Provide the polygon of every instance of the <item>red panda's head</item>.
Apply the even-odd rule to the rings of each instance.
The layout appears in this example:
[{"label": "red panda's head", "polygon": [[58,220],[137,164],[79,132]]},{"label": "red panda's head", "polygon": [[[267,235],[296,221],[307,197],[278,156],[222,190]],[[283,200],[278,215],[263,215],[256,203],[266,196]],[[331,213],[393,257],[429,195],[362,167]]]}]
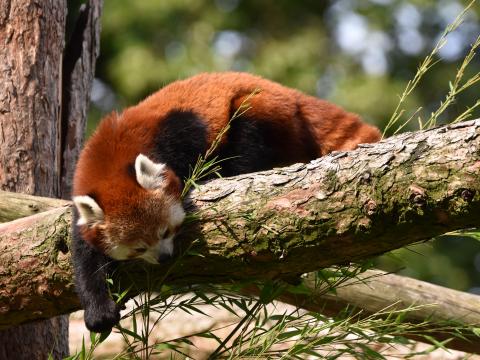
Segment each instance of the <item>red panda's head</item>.
[{"label": "red panda's head", "polygon": [[[173,255],[173,239],[185,216],[180,197],[180,180],[166,164],[156,163],[143,154],[139,154],[136,158],[129,179],[115,182],[110,179],[96,181],[90,190],[85,193],[77,190],[83,186],[77,186],[73,200],[78,213],[77,225],[83,239],[110,257],[116,260],[122,260],[140,258],[152,263],[158,263],[162,258]],[[75,182],[93,184],[92,179],[77,178]]]}]

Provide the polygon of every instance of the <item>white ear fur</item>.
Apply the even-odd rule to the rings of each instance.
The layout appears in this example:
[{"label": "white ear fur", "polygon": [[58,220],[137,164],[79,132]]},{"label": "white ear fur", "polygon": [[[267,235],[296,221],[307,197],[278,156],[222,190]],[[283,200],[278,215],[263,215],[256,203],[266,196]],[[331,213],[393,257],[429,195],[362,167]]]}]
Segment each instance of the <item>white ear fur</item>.
[{"label": "white ear fur", "polygon": [[165,169],[166,165],[162,163],[156,163],[151,160],[146,156],[142,154],[139,154],[136,159],[135,164],[135,169],[137,182],[145,189],[156,189],[162,186],[164,181],[163,174],[165,173]]},{"label": "white ear fur", "polygon": [[79,213],[79,218],[76,225],[84,225],[102,221],[104,219],[104,215],[103,211],[100,207],[96,202],[96,201],[89,196],[73,196],[73,201]]}]

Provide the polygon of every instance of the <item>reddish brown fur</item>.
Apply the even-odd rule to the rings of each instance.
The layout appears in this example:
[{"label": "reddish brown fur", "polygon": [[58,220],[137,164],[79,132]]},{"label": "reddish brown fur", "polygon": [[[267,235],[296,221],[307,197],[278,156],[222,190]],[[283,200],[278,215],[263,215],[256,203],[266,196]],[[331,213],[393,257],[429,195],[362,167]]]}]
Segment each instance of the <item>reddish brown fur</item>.
[{"label": "reddish brown fur", "polygon": [[[357,115],[349,113],[335,105],[328,102],[247,73],[232,73],[201,74],[185,80],[175,82],[165,87],[138,104],[124,110],[122,114],[112,113],[102,121],[95,133],[86,144],[78,162],[74,183],[74,195],[95,194],[97,200],[106,214],[130,221],[131,211],[122,206],[133,207],[148,200],[148,191],[142,191],[132,177],[126,176],[126,170],[140,153],[149,154],[154,146],[153,139],[158,125],[171,110],[193,111],[206,121],[208,128],[207,138],[209,143],[214,140],[220,130],[225,127],[235,109],[255,90],[261,91],[249,100],[250,108],[246,114],[250,118],[260,121],[270,121],[278,131],[272,134],[284,154],[285,162],[308,161],[311,156],[305,148],[306,139],[313,136],[315,151],[318,157],[335,150],[352,150],[359,144],[378,141],[380,137],[378,129],[362,122]],[[170,190],[178,197],[179,181],[173,174],[168,174]]]},{"label": "reddish brown fur", "polygon": [[107,244],[101,239],[105,239],[104,232],[104,226],[93,226],[95,227],[82,226],[80,231],[81,231],[82,238],[86,240],[96,247],[98,249],[104,253],[105,253],[107,249]]}]

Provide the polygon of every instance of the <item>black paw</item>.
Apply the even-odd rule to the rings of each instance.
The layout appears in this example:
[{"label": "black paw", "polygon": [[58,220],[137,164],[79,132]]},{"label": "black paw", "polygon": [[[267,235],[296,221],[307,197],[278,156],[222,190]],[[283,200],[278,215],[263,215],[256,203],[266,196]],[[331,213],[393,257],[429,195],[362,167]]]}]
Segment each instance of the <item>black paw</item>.
[{"label": "black paw", "polygon": [[91,331],[99,333],[109,331],[119,322],[120,318],[120,306],[116,304],[113,300],[109,299],[105,302],[100,304],[92,304],[85,307],[84,318],[85,323],[87,328]]}]

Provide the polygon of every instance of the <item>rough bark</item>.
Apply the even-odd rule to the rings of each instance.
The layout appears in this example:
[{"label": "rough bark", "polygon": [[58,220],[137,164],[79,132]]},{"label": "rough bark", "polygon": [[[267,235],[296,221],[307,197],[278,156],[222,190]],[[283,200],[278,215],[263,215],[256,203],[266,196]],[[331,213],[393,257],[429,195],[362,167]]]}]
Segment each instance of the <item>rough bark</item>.
[{"label": "rough bark", "polygon": [[[89,89],[93,74],[93,65],[98,52],[98,25],[91,22],[99,15],[101,0],[92,0],[87,4],[88,9],[95,9],[87,13],[90,28],[78,29],[84,40],[80,37],[78,56],[67,52],[65,59],[73,60],[71,70],[63,60],[65,26],[67,10],[67,1],[32,1],[7,0],[0,3],[0,41],[2,45],[0,55],[0,189],[54,197],[62,196],[68,192],[66,179],[71,178],[71,168],[64,163],[74,163],[76,158],[74,146],[78,146],[82,135],[77,135],[73,141],[69,121],[82,120],[78,134],[83,130]],[[56,359],[68,355],[68,316],[62,316],[39,323],[25,325],[0,332],[0,358],[31,359],[43,359],[50,354]]]},{"label": "rough bark", "polygon": [[[7,0],[0,3],[0,40],[2,44],[0,52],[0,112],[1,116],[0,131],[0,189],[54,197],[59,193],[59,158],[56,153],[57,135],[56,127],[58,123],[61,100],[61,56],[64,45],[64,33],[66,10],[64,2],[46,1],[39,2],[33,1]],[[16,358],[20,359],[45,358],[51,352],[54,358],[61,358],[68,354],[68,317],[57,317],[35,324],[27,324],[0,332],[0,358],[7,359]]]},{"label": "rough bark", "polygon": [[36,1],[8,0],[0,2],[0,39],[2,46],[0,52],[0,112],[1,116],[0,131],[0,182],[2,190],[6,190],[54,197],[58,194],[59,184],[59,158],[56,153],[58,120],[60,116],[61,92],[61,62],[64,43],[64,33],[66,9],[63,1]]},{"label": "rough bark", "polygon": [[[167,283],[188,284],[203,282],[228,282],[241,279],[290,277],[334,264],[343,264],[377,254],[450,231],[479,225],[480,195],[480,120],[425,131],[406,134],[350,152],[333,154],[307,164],[298,164],[287,168],[214,180],[192,192],[188,204],[190,211],[196,211],[195,220],[186,223],[178,240],[181,247],[190,249],[191,255],[183,255],[166,279]],[[0,264],[6,264],[0,275],[0,301],[1,327],[70,311],[78,306],[73,290],[68,254],[70,209],[55,209],[41,214],[0,225]],[[123,264],[129,275],[119,279],[125,287],[132,280],[138,290],[145,286],[145,272],[131,262]],[[161,279],[169,268],[168,264],[152,269]],[[20,266],[25,276],[12,276]]]},{"label": "rough bark", "polygon": [[70,217],[65,208],[58,208],[0,225],[4,234],[9,233],[9,237],[2,237],[0,244],[0,284],[2,284],[0,291],[0,318],[2,323],[0,329],[5,328],[8,323],[12,325],[24,323],[29,320],[44,319],[73,311],[79,309],[79,304],[73,289],[71,278],[72,274],[68,253],[67,243]]},{"label": "rough bark", "polygon": [[27,194],[15,193],[4,191],[0,191],[0,223],[12,221],[24,217],[40,213],[63,206],[70,205],[69,201],[59,199],[44,197],[33,196]]}]

